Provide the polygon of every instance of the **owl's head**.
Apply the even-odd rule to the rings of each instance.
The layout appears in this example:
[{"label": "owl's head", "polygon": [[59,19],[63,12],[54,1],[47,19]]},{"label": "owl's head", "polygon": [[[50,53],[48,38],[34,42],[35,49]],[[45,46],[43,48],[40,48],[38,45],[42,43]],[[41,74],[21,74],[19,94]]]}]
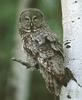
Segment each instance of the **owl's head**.
[{"label": "owl's head", "polygon": [[21,13],[19,21],[22,27],[26,29],[24,30],[27,30],[27,32],[34,32],[41,28],[43,26],[44,16],[42,12],[38,9],[32,8],[30,8],[25,10]]}]

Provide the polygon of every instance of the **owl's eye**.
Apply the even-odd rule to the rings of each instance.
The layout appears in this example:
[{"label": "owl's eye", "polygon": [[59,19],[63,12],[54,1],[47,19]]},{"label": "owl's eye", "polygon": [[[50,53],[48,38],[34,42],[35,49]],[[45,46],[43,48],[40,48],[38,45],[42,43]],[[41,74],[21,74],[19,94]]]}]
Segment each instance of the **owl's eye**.
[{"label": "owl's eye", "polygon": [[33,20],[36,21],[37,21],[37,17],[35,16],[33,16]]},{"label": "owl's eye", "polygon": [[29,22],[29,18],[27,17],[25,17],[25,19],[28,23]]}]

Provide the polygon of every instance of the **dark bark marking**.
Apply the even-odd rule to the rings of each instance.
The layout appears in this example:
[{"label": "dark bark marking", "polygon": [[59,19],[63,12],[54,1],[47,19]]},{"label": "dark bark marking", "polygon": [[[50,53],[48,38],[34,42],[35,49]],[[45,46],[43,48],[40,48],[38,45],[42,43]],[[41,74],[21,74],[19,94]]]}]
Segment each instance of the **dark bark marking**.
[{"label": "dark bark marking", "polygon": [[71,46],[70,45],[66,45],[66,48],[71,48]]},{"label": "dark bark marking", "polygon": [[66,98],[71,99],[71,96],[69,95],[66,96],[68,97]]}]

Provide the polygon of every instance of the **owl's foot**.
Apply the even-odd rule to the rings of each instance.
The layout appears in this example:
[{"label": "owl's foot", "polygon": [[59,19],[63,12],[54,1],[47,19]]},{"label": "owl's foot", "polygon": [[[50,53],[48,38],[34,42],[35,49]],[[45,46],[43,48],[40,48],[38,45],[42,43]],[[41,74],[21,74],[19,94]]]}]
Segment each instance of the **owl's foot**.
[{"label": "owl's foot", "polygon": [[19,63],[25,66],[27,67],[25,68],[30,68],[31,67],[28,63],[23,61],[19,59],[13,58],[11,58],[11,60]]}]

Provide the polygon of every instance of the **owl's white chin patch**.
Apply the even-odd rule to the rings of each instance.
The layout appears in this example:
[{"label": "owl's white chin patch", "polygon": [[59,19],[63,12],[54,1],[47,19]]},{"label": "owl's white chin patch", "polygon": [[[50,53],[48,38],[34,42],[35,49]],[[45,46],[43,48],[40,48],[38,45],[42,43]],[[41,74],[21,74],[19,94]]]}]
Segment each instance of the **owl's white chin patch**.
[{"label": "owl's white chin patch", "polygon": [[31,31],[30,29],[26,30],[28,29],[23,30],[28,33],[28,32],[32,32]]},{"label": "owl's white chin patch", "polygon": [[35,32],[39,30],[40,29],[35,29],[31,30],[29,29],[24,31],[30,33],[31,32]]},{"label": "owl's white chin patch", "polygon": [[33,29],[25,29],[24,31],[28,33],[35,32],[39,30],[39,28],[35,28]]},{"label": "owl's white chin patch", "polygon": [[39,30],[40,29],[34,29],[33,31],[35,32]]},{"label": "owl's white chin patch", "polygon": [[31,32],[31,30],[26,30],[27,32]]}]

